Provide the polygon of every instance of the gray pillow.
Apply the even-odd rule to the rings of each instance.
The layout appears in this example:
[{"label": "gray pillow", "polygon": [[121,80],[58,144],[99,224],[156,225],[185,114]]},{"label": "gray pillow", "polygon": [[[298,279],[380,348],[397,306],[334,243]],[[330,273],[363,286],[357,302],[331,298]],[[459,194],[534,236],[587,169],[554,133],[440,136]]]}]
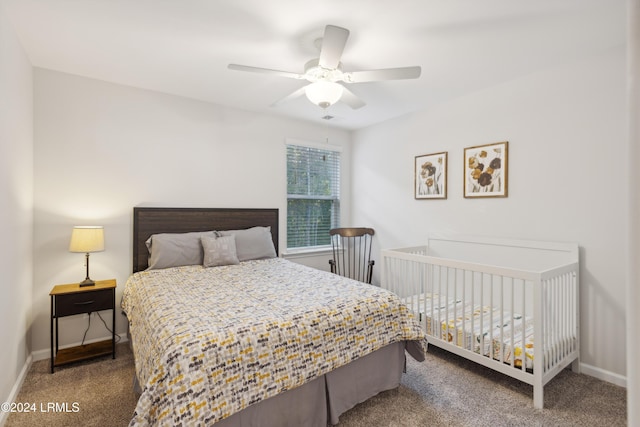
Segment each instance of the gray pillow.
[{"label": "gray pillow", "polygon": [[270,227],[255,227],[244,230],[229,230],[216,232],[221,236],[227,236],[234,235],[237,253],[238,261],[273,258],[277,257],[271,234]]},{"label": "gray pillow", "polygon": [[164,233],[152,235],[146,242],[150,254],[149,259],[149,270],[154,269],[159,269],[189,265],[203,265],[203,248],[200,240],[202,236],[216,237],[214,231],[207,232],[173,233]]},{"label": "gray pillow", "polygon": [[236,249],[235,236],[231,235],[232,236],[222,236],[217,238],[206,236],[201,236],[201,241],[204,251],[203,267],[210,267],[239,264],[239,260],[237,256]]}]

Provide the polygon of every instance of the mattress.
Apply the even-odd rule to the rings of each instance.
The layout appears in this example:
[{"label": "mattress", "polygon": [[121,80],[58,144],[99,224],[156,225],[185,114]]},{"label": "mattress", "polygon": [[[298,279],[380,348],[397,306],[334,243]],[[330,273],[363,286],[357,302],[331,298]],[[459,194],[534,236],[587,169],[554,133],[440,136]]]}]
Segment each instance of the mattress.
[{"label": "mattress", "polygon": [[252,405],[308,383],[321,376],[390,344],[405,341],[415,341],[413,356],[420,358],[425,350],[424,333],[406,306],[392,292],[276,258],[265,260],[248,261],[235,265],[210,268],[190,266],[140,272],[132,275],[126,283],[122,306],[129,320],[136,363],[136,374],[143,389],[131,425],[213,424]]},{"label": "mattress", "polygon": [[447,299],[436,294],[426,293],[404,298],[403,302],[409,305],[426,327],[427,334],[443,340],[455,345],[515,366],[521,368],[524,359],[526,369],[533,369],[534,351],[533,318],[508,311],[502,311],[498,308],[464,302],[459,299]]}]

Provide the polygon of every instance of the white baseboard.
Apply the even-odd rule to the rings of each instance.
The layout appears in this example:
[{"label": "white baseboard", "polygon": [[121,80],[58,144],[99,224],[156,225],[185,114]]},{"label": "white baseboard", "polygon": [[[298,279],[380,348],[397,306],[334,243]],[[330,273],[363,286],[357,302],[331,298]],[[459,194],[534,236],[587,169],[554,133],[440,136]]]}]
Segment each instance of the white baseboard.
[{"label": "white baseboard", "polygon": [[[6,402],[14,402],[17,395],[20,390],[28,372],[33,362],[50,358],[50,349],[45,349],[32,352],[25,362],[20,374],[15,383]],[[580,363],[581,373],[625,388],[627,387],[627,381],[626,377],[612,372],[583,363]],[[3,427],[9,414],[5,412],[0,412],[0,427]],[[84,342],[87,344],[100,341],[111,338],[112,337],[108,336]],[[126,334],[122,334],[119,342],[128,342]],[[80,342],[60,347],[65,348],[76,346],[82,344]]]},{"label": "white baseboard", "polygon": [[[33,362],[33,356],[29,355],[26,360],[20,373],[6,401],[7,402],[14,402],[26,378],[28,372]],[[5,411],[0,411],[0,426],[4,426],[10,413]]]},{"label": "white baseboard", "polygon": [[613,384],[626,388],[627,386],[627,381],[626,376],[624,376],[605,370],[584,363],[580,363],[581,374],[582,373]]},{"label": "white baseboard", "polygon": [[[5,402],[14,402],[26,378],[28,372],[33,362],[41,360],[49,359],[51,355],[49,348],[32,352],[27,358],[19,375],[10,393]],[[0,427],[3,427],[9,415],[9,412],[0,411]],[[85,341],[85,344],[111,339],[111,335],[87,341]],[[59,347],[62,349],[77,346],[82,343],[80,342]],[[128,341],[126,334],[122,334],[118,343]]]},{"label": "white baseboard", "polygon": [[[50,359],[51,355],[50,348],[44,349],[32,352],[31,356],[32,356],[34,362],[47,359]],[[111,335],[103,337],[85,341],[85,344],[90,344],[92,343],[111,339]],[[58,347],[61,349],[73,347],[81,345],[81,342],[78,342]],[[126,333],[124,334],[120,334],[120,340],[117,341],[117,343],[126,342],[128,341]]]}]

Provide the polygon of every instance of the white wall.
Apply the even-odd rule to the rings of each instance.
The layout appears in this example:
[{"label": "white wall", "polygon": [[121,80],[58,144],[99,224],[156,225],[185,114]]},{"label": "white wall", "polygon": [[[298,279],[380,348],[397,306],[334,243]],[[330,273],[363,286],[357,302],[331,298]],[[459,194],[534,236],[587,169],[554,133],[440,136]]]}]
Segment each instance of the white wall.
[{"label": "white wall", "polygon": [[[4,402],[14,397],[14,384],[18,381],[30,353],[29,335],[32,279],[32,247],[33,167],[32,163],[33,153],[33,106],[32,67],[9,22],[4,7],[0,4],[0,195],[0,233],[3,243],[0,248],[0,322],[3,326],[0,330],[0,341],[4,349],[0,352],[0,364],[2,371],[0,378],[0,400]],[[5,414],[0,412],[0,425]]]},{"label": "white wall", "polygon": [[[629,194],[630,203],[628,215],[629,229],[628,245],[629,249],[628,266],[629,277],[627,283],[627,371],[628,384],[627,389],[627,423],[631,426],[640,424],[640,408],[637,404],[640,399],[640,369],[637,363],[637,357],[640,352],[640,335],[638,330],[640,323],[640,312],[636,309],[640,304],[640,225],[638,221],[640,214],[640,182],[635,176],[629,175]],[[628,62],[629,130],[629,146],[627,164],[629,171],[633,170],[640,161],[640,0],[628,0],[628,30],[629,34],[627,51]]]},{"label": "white wall", "polygon": [[[104,224],[106,251],[91,255],[91,278],[114,278],[118,280],[118,301],[131,270],[132,224],[132,208],[139,205],[280,208],[281,252],[286,248],[286,176],[285,137],[321,142],[328,136],[325,127],[278,117],[233,110],[202,102],[36,68],[35,73],[35,155],[34,304],[33,349],[43,358],[49,346],[49,291],[54,284],[75,282],[84,278],[84,255],[67,252],[72,225]],[[86,317],[60,318],[60,334],[61,346],[79,342],[86,326]],[[109,336],[101,322],[93,321],[87,339]],[[351,136],[346,132],[334,130],[329,135],[331,142],[344,146]],[[125,319],[118,315],[117,333],[123,334],[126,329]],[[345,163],[350,162],[348,145],[345,149]]]},{"label": "white wall", "polygon": [[[352,215],[354,222],[376,228],[378,248],[419,244],[430,231],[556,241],[573,241],[581,245],[581,359],[588,373],[607,376],[612,381],[625,383],[625,311],[627,187],[628,164],[624,161],[627,151],[625,82],[626,70],[624,47],[540,72],[462,97],[447,104],[365,129],[354,134],[352,182]],[[509,140],[509,197],[500,199],[464,199],[462,189],[464,147]],[[449,152],[448,200],[413,200],[413,156],[441,152]]]},{"label": "white wall", "polygon": [[[627,151],[625,113],[625,57],[622,49],[544,71],[466,96],[442,106],[384,123],[355,133],[353,152],[347,151],[345,162],[353,164],[351,224],[376,227],[376,248],[420,243],[420,236],[439,231],[576,242],[581,245],[582,360],[587,366],[621,378],[625,375],[625,254],[628,167],[623,158]],[[92,255],[92,278],[115,277],[119,282],[118,299],[131,269],[131,207],[143,204],[183,206],[249,207],[277,207],[281,209],[281,230],[284,234],[285,137],[322,141],[327,128],[272,116],[258,115],[181,98],[40,69],[35,71],[35,138],[33,170],[31,160],[31,71],[27,60],[5,22],[0,22],[0,94],[3,98],[0,128],[2,143],[0,194],[2,198],[2,230],[17,246],[2,246],[2,290],[15,300],[1,299],[3,321],[25,320],[25,331],[3,331],[3,340],[18,353],[0,356],[13,375],[3,382],[1,392],[11,385],[28,352],[26,325],[29,320],[30,279],[33,265],[32,350],[48,357],[49,289],[55,284],[76,281],[84,277],[83,256],[66,252],[72,225],[94,223],[106,226],[107,251]],[[504,140],[510,140],[510,195],[507,199],[469,200],[462,199],[462,152],[464,147]],[[413,156],[444,150],[449,152],[449,200],[413,200]],[[61,319],[61,345],[79,342],[87,319]],[[28,245],[31,236],[31,171],[35,173],[33,259]],[[333,129],[331,141],[345,146],[351,136]],[[94,322],[88,339],[107,336],[99,322]],[[125,321],[118,315],[118,333],[125,333]],[[8,109],[4,94],[14,101]]]}]

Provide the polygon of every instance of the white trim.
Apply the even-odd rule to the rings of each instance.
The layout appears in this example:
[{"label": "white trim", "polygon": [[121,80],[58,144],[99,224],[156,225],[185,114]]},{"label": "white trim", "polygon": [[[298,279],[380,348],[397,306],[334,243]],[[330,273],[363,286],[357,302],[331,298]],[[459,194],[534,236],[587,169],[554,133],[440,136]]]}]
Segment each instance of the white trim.
[{"label": "white trim", "polygon": [[[628,381],[627,390],[627,422],[629,426],[636,426],[640,424],[640,406],[636,403],[640,402],[640,369],[637,363],[637,357],[640,351],[640,314],[637,308],[640,303],[640,269],[639,265],[640,255],[640,228],[637,221],[640,210],[640,183],[629,173],[626,182],[628,189],[627,197],[628,209],[626,218],[628,255],[626,260],[627,266],[626,295],[626,373]],[[640,158],[640,100],[640,55],[638,51],[640,47],[640,0],[627,0],[627,118],[628,137],[627,162],[627,171],[634,171]]]},{"label": "white trim", "polygon": [[[13,387],[9,395],[6,400],[6,402],[14,402],[18,394],[22,387],[28,373],[34,361],[37,361],[50,359],[50,348],[45,349],[32,352],[27,358],[19,375],[15,382]],[[7,420],[9,415],[9,412],[0,411],[0,427],[3,427]],[[85,344],[106,340],[111,338],[111,334],[109,336],[86,341]],[[67,348],[76,346],[82,344],[79,342],[59,347],[62,348]],[[129,341],[125,333],[117,343],[125,342]]]},{"label": "white trim", "polygon": [[510,246],[518,248],[542,249],[552,251],[564,252],[569,253],[577,262],[579,257],[579,245],[574,242],[557,242],[517,239],[502,238],[491,236],[484,236],[462,235],[447,233],[429,233],[427,236],[427,246],[431,240],[441,240],[453,242],[472,243],[501,246]]},{"label": "white trim", "polygon": [[[32,365],[36,361],[50,358],[50,349],[36,351],[31,353],[26,360],[20,373],[7,399],[8,402],[14,402],[21,388]],[[626,388],[627,377],[586,364],[582,363],[580,365],[582,374],[588,375],[598,379],[604,381]],[[10,413],[4,412],[0,412],[0,427],[4,426]],[[126,335],[118,342],[128,342]],[[79,345],[78,343],[62,347],[64,348]],[[103,340],[106,338],[99,338],[90,342]]]},{"label": "white trim", "polygon": [[341,146],[328,143],[324,143],[314,142],[311,141],[292,138],[285,138],[285,145],[303,146],[316,149],[332,151],[339,152],[343,152],[343,147]]},{"label": "white trim", "polygon": [[621,387],[627,388],[627,380],[626,376],[621,375],[590,365],[584,363],[580,363],[581,373],[587,375],[588,375],[603,381],[608,382]]},{"label": "white trim", "polygon": [[[289,158],[289,147],[296,151],[296,147],[304,147],[335,153],[331,155],[338,157],[339,162],[336,170],[332,167],[328,168],[331,173],[332,183],[332,194],[334,189],[333,186],[337,184],[337,195],[325,196],[297,195],[290,195],[288,192],[288,182],[285,191],[287,206],[290,199],[307,199],[328,200],[338,204],[339,209],[338,225],[342,221],[343,211],[340,207],[342,203],[342,196],[344,188],[343,180],[344,176],[343,172],[345,161],[343,154],[343,147],[339,145],[334,145],[327,142],[323,144],[306,140],[286,137],[284,141],[285,143],[287,171],[288,176]],[[314,246],[299,248],[289,248],[287,245],[286,249],[281,251],[283,258],[302,258],[320,254],[331,250],[331,245],[324,245],[316,247]],[[288,218],[288,209],[285,207],[285,218]],[[287,236],[290,230],[287,225],[286,232]],[[332,212],[332,218],[336,212]],[[286,236],[285,240],[289,239]]]},{"label": "white trim", "polygon": [[[20,373],[8,397],[7,398],[6,402],[14,402],[18,394],[21,389],[24,382],[32,364],[34,360],[32,355],[29,355],[26,360]],[[4,426],[9,416],[10,412],[0,411],[0,426]]]},{"label": "white trim", "polygon": [[[50,348],[39,350],[32,352],[33,361],[38,361],[43,360],[50,359],[51,355]],[[103,341],[112,339],[110,335],[104,337],[87,340],[83,343],[90,344],[96,342]],[[77,342],[58,347],[59,349],[63,349],[78,346],[82,344],[81,342]],[[116,344],[128,341],[128,339],[125,332],[125,334],[116,334],[120,336],[120,340],[116,340]]]},{"label": "white trim", "polygon": [[322,247],[312,248],[306,248],[301,250],[291,249],[287,250],[286,252],[282,253],[282,258],[288,259],[292,259],[309,257],[313,257],[321,255],[332,255],[332,247],[323,246]]}]

